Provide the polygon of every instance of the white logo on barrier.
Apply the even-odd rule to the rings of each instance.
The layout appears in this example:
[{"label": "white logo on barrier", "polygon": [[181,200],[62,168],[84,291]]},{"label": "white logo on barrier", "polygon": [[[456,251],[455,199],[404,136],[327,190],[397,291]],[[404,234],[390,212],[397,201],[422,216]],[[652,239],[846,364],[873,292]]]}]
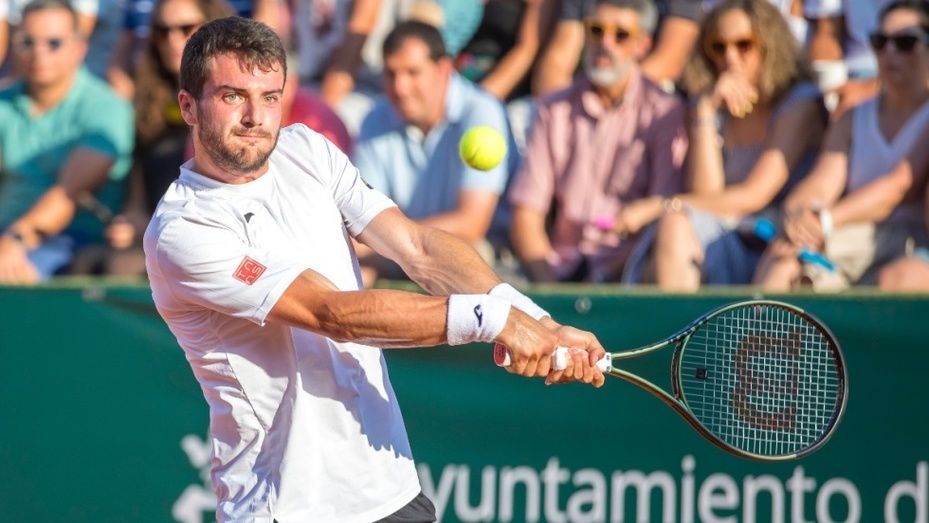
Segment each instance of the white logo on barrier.
[{"label": "white logo on barrier", "polygon": [[199,470],[202,484],[195,484],[187,486],[172,507],[172,515],[177,522],[184,523],[202,523],[204,512],[215,512],[217,501],[210,485],[210,472],[209,468],[211,452],[211,447],[209,441],[204,441],[196,435],[190,434],[182,438],[180,445],[186,454],[192,466]]}]

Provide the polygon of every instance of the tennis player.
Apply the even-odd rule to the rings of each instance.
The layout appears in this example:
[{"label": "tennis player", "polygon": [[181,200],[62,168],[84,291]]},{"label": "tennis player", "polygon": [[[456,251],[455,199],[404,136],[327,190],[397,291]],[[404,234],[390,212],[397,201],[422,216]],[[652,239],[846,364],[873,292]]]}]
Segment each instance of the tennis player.
[{"label": "tennis player", "polygon": [[[600,386],[604,377],[593,365],[605,352],[592,334],[558,324],[532,301],[498,279],[469,246],[447,234],[409,221],[388,198],[366,186],[354,167],[336,146],[301,124],[281,129],[281,94],[286,73],[284,49],[275,33],[260,23],[239,17],[210,21],[192,36],[183,53],[179,100],[183,118],[192,128],[196,156],[180,167],[180,175],[164,195],[145,234],[144,249],[155,305],[180,343],[209,404],[213,484],[218,497],[218,521],[281,522],[415,522],[435,520],[434,508],[421,492],[401,414],[379,348],[418,347],[499,341],[509,347],[514,361],[508,371],[524,376],[545,376],[549,384],[576,380]],[[396,262],[433,296],[390,290],[362,290],[350,236]],[[566,370],[552,371],[550,355],[559,344],[575,348]]]}]

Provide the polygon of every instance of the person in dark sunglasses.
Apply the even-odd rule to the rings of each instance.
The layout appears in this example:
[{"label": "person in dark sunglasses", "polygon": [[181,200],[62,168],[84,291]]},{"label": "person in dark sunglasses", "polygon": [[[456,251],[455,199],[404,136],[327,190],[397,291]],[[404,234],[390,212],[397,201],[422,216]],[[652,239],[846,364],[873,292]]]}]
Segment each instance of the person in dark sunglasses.
[{"label": "person in dark sunglasses", "polygon": [[[522,167],[515,178],[510,199],[514,209],[511,239],[525,269],[533,281],[618,281],[628,257],[643,236],[642,231],[650,222],[625,213],[640,201],[654,197],[660,200],[682,189],[682,167],[686,149],[683,102],[675,95],[669,94],[642,74],[638,61],[648,53],[658,16],[651,0],[600,0],[584,23],[586,36],[583,57],[584,77],[542,102]],[[555,224],[546,228],[546,216],[554,205]]]},{"label": "person in dark sunglasses", "polygon": [[102,224],[87,213],[80,212],[79,203],[94,193],[93,199],[113,208],[119,203],[123,178],[127,172],[132,146],[132,108],[116,96],[108,86],[81,66],[87,46],[78,29],[78,16],[67,0],[34,0],[23,9],[22,19],[13,36],[12,51],[22,78],[0,92],[0,232],[0,283],[33,283],[48,278],[67,265],[78,247],[102,239]]},{"label": "person in dark sunglasses", "polygon": [[[660,216],[651,264],[647,254],[641,253],[642,266],[653,266],[657,283],[665,289],[693,291],[705,284],[749,284],[762,250],[742,230],[759,216],[775,215],[783,192],[810,169],[824,133],[826,114],[819,91],[812,83],[784,17],[766,0],[725,0],[714,6],[702,24],[696,52],[684,73],[685,88],[691,93],[689,171],[689,191],[664,202],[654,199],[641,203],[643,215]],[[630,278],[639,272],[632,268]]]},{"label": "person in dark sunglasses", "polygon": [[[877,284],[894,287],[899,276],[881,276],[883,267],[894,259],[929,244],[929,233],[924,222],[926,174],[929,170],[929,66],[929,46],[926,39],[926,29],[929,25],[929,1],[897,0],[887,5],[880,13],[878,30],[871,35],[871,43],[876,53],[881,87],[879,94],[854,107],[831,126],[823,152],[813,172],[791,192],[784,204],[785,238],[771,247],[758,277],[759,282],[773,290],[784,290],[809,282],[817,289],[834,290],[852,285]],[[837,272],[829,273],[799,263],[791,254],[802,248],[822,250],[837,265]]]},{"label": "person in dark sunglasses", "polygon": [[923,43],[924,45],[929,40],[929,36],[927,36],[925,28],[921,28],[915,33],[894,34],[890,35],[880,32],[875,32],[869,35],[869,40],[870,44],[875,51],[879,53],[884,51],[888,44],[892,44],[897,51],[904,53],[910,53],[916,48],[917,44]]}]

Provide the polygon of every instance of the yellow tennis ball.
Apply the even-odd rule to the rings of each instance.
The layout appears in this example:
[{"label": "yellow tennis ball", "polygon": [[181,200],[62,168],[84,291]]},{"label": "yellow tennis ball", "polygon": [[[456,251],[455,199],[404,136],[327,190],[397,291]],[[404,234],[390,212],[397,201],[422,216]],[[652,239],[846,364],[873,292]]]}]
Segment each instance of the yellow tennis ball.
[{"label": "yellow tennis ball", "polygon": [[475,169],[486,171],[494,168],[503,160],[507,153],[507,144],[502,134],[491,126],[477,126],[469,129],[463,135],[459,144],[459,154],[464,163]]}]

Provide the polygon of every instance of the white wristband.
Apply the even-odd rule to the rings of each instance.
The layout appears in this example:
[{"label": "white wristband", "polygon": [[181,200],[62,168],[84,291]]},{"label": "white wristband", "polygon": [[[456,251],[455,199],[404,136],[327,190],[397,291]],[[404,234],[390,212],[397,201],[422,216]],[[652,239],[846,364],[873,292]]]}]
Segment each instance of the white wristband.
[{"label": "white wristband", "polygon": [[481,294],[475,295],[455,294],[449,296],[448,303],[447,328],[447,345],[460,345],[478,341],[491,342],[503,331],[510,312],[511,306],[507,300],[497,297]]},{"label": "white wristband", "polygon": [[824,238],[828,238],[831,234],[833,230],[833,219],[829,210],[827,209],[820,209],[818,212],[822,233]]},{"label": "white wristband", "polygon": [[510,285],[506,283],[500,283],[488,292],[489,295],[505,299],[516,308],[525,313],[536,320],[540,320],[545,317],[551,315],[526,296]]}]

